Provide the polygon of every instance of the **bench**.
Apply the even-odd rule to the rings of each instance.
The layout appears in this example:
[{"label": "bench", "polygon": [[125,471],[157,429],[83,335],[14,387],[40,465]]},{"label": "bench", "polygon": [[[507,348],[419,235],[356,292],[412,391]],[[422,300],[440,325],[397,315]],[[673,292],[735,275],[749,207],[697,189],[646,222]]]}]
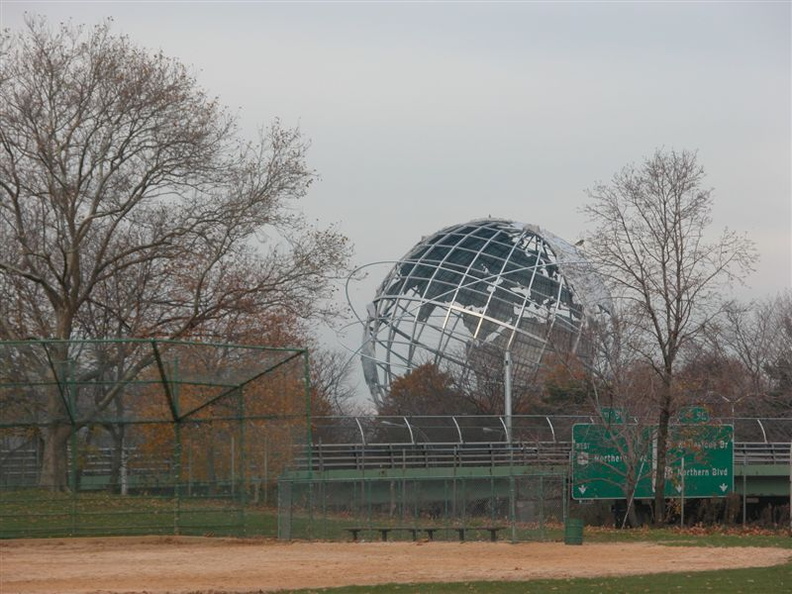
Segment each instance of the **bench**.
[{"label": "bench", "polygon": [[359,527],[357,528],[346,528],[346,530],[352,534],[353,541],[358,541],[358,533],[365,531],[376,531],[380,532],[382,541],[386,542],[388,538],[388,534],[393,531],[406,531],[411,533],[413,541],[417,540],[417,533],[421,530],[417,528],[401,527],[375,527],[371,528]]},{"label": "bench", "polygon": [[448,531],[452,531],[457,533],[460,542],[466,541],[466,534],[472,531],[484,531],[490,533],[490,541],[496,542],[498,533],[505,528],[501,526],[480,526],[478,527],[428,527],[424,528],[406,527],[364,527],[346,528],[345,530],[351,533],[353,541],[357,541],[360,533],[365,531],[380,532],[382,542],[387,542],[389,533],[395,531],[405,531],[411,533],[413,542],[417,540],[417,536],[419,532],[425,532],[429,541],[433,541],[435,532]]},{"label": "bench", "polygon": [[421,529],[428,534],[427,535],[429,540],[434,540],[434,533],[438,531],[455,531],[457,534],[460,542],[464,542],[466,539],[466,533],[473,531],[488,531],[490,534],[490,541],[495,542],[497,541],[497,534],[505,527],[497,526],[486,526],[482,527],[464,527],[442,528],[427,528]]}]

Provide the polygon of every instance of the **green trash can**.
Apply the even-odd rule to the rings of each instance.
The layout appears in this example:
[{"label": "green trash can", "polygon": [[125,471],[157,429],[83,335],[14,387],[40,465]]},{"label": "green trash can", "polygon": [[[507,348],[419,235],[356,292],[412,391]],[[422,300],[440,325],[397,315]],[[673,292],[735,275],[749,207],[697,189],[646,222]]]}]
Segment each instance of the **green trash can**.
[{"label": "green trash can", "polygon": [[583,545],[583,537],[584,523],[582,519],[568,518],[565,524],[564,543],[568,545]]}]

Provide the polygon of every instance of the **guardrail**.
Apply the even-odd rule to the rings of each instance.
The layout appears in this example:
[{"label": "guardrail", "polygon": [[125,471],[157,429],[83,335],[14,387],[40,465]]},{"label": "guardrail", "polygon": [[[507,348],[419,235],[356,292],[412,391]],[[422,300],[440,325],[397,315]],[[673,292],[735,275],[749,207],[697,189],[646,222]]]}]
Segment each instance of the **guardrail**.
[{"label": "guardrail", "polygon": [[[568,463],[572,442],[545,442],[513,443],[493,442],[472,444],[370,444],[365,446],[358,444],[316,444],[310,450],[304,449],[296,456],[293,467],[299,470],[311,470],[320,472],[338,470],[360,470],[447,467],[500,466],[527,466],[564,465]],[[790,443],[736,442],[734,446],[734,465],[760,464],[790,465]]]},{"label": "guardrail", "polygon": [[557,442],[545,442],[510,444],[495,442],[474,444],[370,444],[365,446],[358,444],[324,444],[315,446],[309,451],[303,449],[294,461],[294,468],[306,470],[310,468],[316,471],[415,468],[547,465],[566,464],[569,458],[570,444]]},{"label": "guardrail", "polygon": [[760,464],[783,465],[790,465],[790,450],[792,447],[791,443],[785,442],[765,443],[761,442],[736,442],[734,445],[734,464],[739,465]]}]

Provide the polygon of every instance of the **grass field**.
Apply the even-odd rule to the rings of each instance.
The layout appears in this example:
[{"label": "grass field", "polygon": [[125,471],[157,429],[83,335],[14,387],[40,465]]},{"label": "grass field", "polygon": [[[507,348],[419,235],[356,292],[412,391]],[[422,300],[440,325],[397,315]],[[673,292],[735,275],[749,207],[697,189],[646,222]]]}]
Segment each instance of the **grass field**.
[{"label": "grass field", "polygon": [[0,538],[138,535],[173,534],[227,536],[277,536],[277,513],[270,508],[263,507],[241,506],[232,500],[219,498],[181,498],[148,495],[122,496],[103,493],[80,493],[77,498],[68,493],[55,493],[33,489],[22,491],[11,491],[0,493]]},{"label": "grass field", "polygon": [[[256,536],[277,538],[278,534],[277,510],[271,506],[244,504],[231,498],[209,497],[177,497],[138,494],[122,496],[99,492],[85,492],[77,495],[29,489],[0,492],[0,538],[161,535],[175,534],[201,536]],[[320,518],[295,515],[289,519],[294,538],[324,540],[349,540],[347,528],[360,525],[360,519],[328,515]],[[563,539],[563,525],[548,525],[541,526],[522,525],[503,532],[501,538],[523,541]],[[383,517],[371,520],[378,526],[403,525],[398,518]],[[391,534],[391,540],[407,540],[412,537],[405,532]],[[474,526],[488,521],[469,517],[464,525]],[[453,533],[439,533],[438,538],[454,538]]]},{"label": "grass field", "polygon": [[357,586],[338,588],[282,591],[291,594],[325,593],[330,594],[359,594],[373,592],[380,594],[553,594],[658,594],[681,593],[700,594],[704,593],[723,594],[781,594],[792,592],[792,563],[768,568],[700,572],[679,574],[656,574],[649,576],[635,576],[610,578],[537,580],[518,582],[470,582],[408,585],[400,584],[377,586]]},{"label": "grass field", "polygon": [[[233,500],[218,498],[176,498],[150,495],[122,496],[103,493],[82,493],[78,496],[31,489],[24,491],[0,491],[0,538],[137,535],[146,534],[173,534],[177,525],[179,534],[188,535],[277,537],[277,510],[272,507],[249,505],[241,506]],[[703,538],[707,546],[743,546],[746,538],[750,536],[751,546],[792,546],[792,539],[779,535],[789,533],[789,529],[765,530],[748,527],[704,527],[620,530],[604,527],[586,526],[585,539],[590,542],[628,542],[651,541],[667,544],[698,544]],[[346,528],[359,525],[360,521],[342,517],[327,517],[320,520],[314,519],[313,538],[321,540],[344,540],[350,538]],[[518,525],[515,531],[516,540],[534,540],[561,541],[564,536],[564,525],[549,523],[543,526],[540,534],[531,525]],[[296,517],[291,520],[301,534],[309,532],[299,527],[310,519]],[[377,525],[399,524],[398,520],[379,519]],[[410,539],[406,532],[392,535],[392,539]],[[511,540],[511,530],[506,530],[500,537],[506,540]]]}]

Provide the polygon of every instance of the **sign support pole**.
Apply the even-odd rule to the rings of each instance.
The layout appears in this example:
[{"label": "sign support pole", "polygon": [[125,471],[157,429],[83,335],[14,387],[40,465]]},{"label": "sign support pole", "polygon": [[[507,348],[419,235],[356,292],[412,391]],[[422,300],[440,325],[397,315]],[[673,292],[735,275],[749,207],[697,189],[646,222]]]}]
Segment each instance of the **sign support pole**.
[{"label": "sign support pole", "polygon": [[684,455],[681,460],[681,505],[680,503],[681,522],[680,527],[684,528],[684,521],[685,499],[685,460]]}]

